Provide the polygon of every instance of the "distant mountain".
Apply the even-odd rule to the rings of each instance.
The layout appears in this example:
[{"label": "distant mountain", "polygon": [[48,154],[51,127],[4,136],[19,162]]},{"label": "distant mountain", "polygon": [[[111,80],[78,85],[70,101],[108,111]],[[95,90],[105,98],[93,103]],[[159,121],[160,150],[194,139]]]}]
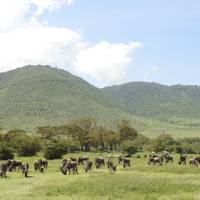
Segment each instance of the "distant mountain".
[{"label": "distant mountain", "polygon": [[103,91],[112,98],[117,98],[122,105],[123,109],[128,112],[137,116],[144,116],[150,118],[154,118],[166,121],[172,121],[178,118],[191,119],[195,119],[200,118],[200,86],[185,86],[181,85],[167,86],[155,83],[141,82],[133,82],[131,83],[123,84],[121,85],[104,88]]},{"label": "distant mountain", "polygon": [[0,74],[0,127],[7,128],[17,128],[32,129],[38,126],[48,125],[55,125],[62,124],[74,119],[89,116],[97,118],[99,120],[108,122],[110,124],[118,120],[126,114],[117,109],[117,103],[104,94],[105,93],[82,79],[67,72],[56,68],[52,68],[48,66],[27,66],[15,70]]},{"label": "distant mountain", "polygon": [[109,87],[101,89],[95,87],[84,80],[66,71],[48,66],[39,66],[28,66],[20,68],[4,73],[0,73],[0,128],[7,129],[19,128],[32,131],[39,126],[54,125],[61,125],[67,123],[72,120],[84,117],[93,117],[100,121],[104,122],[108,125],[116,128],[116,124],[122,119],[126,119],[130,120],[133,126],[141,132],[147,135],[156,135],[166,131],[175,135],[181,135],[184,131],[184,136],[190,133],[195,136],[199,135],[200,127],[200,87],[196,86],[184,86],[180,85],[170,86],[166,86],[154,83],[140,82],[127,83],[122,85]]}]

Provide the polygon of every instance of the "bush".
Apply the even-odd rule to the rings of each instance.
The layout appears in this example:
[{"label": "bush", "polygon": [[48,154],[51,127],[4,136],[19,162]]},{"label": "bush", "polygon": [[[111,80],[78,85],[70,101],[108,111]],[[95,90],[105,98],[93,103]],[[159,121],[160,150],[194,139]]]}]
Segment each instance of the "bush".
[{"label": "bush", "polygon": [[129,155],[135,154],[138,150],[137,145],[132,141],[126,141],[122,142],[121,146],[123,151],[124,151]]},{"label": "bush", "polygon": [[176,141],[172,138],[173,137],[167,134],[162,134],[155,138],[150,141],[150,143],[149,150],[157,152],[161,152],[166,150],[169,151],[173,151],[176,147],[175,148],[176,144]]},{"label": "bush", "polygon": [[56,159],[61,159],[65,152],[66,152],[66,148],[63,144],[62,142],[58,141],[49,141],[44,149],[44,157],[47,159],[51,159],[49,160]]},{"label": "bush", "polygon": [[36,154],[40,149],[40,144],[39,140],[35,139],[37,138],[33,136],[32,135],[25,132],[26,131],[16,130],[11,130],[13,131],[10,131],[6,134],[4,134],[2,139],[10,146],[12,146],[13,150],[18,154],[16,155],[23,156],[32,156],[36,155]]},{"label": "bush", "polygon": [[9,144],[0,144],[0,160],[14,159],[12,158],[14,158],[14,154],[12,149],[7,145]]},{"label": "bush", "polygon": [[81,148],[75,145],[70,145],[68,149],[68,153],[73,153],[77,151],[81,151]]},{"label": "bush", "polygon": [[19,145],[18,144],[17,150],[17,154],[20,156],[32,156],[36,155],[40,148],[39,143],[34,139],[30,137],[25,137],[27,138],[23,138],[23,139]]}]

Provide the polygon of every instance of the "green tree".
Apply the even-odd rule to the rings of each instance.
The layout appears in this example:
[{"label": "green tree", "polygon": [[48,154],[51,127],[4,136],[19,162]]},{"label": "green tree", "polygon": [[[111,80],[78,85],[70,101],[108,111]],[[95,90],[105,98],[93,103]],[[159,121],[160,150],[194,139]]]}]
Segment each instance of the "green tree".
[{"label": "green tree", "polygon": [[130,121],[126,120],[122,120],[118,125],[119,132],[120,136],[120,141],[129,140],[133,140],[137,137],[138,133],[136,129],[132,128],[130,124]]},{"label": "green tree", "polygon": [[3,137],[4,142],[8,144],[7,145],[12,147],[16,153],[20,156],[31,156],[36,155],[36,154],[40,149],[40,143],[38,138],[30,134],[29,134],[22,130],[14,129],[16,130],[12,130],[5,134]]},{"label": "green tree", "polygon": [[13,159],[14,157],[13,149],[12,149],[7,145],[9,144],[4,143],[0,143],[0,160],[2,160]]},{"label": "green tree", "polygon": [[133,141],[125,140],[127,141],[123,141],[121,144],[121,147],[123,151],[127,153],[129,155],[130,155],[134,154],[138,151],[137,146]]},{"label": "green tree", "polygon": [[150,143],[150,149],[154,151],[159,152],[166,150],[170,151],[171,150],[173,149],[170,147],[174,147],[176,145],[176,141],[173,139],[171,135],[167,134],[162,134],[156,138],[151,140]]},{"label": "green tree", "polygon": [[78,141],[80,145],[82,151],[90,151],[90,144],[89,142],[91,134],[95,129],[96,131],[96,120],[95,120],[91,118],[82,118],[84,119],[77,120],[73,122],[70,124],[68,129],[73,139]]},{"label": "green tree", "polygon": [[66,148],[64,144],[63,145],[63,141],[55,140],[54,141],[50,140],[52,141],[48,141],[44,149],[44,157],[47,159],[53,160],[54,159],[61,159],[65,152],[66,152]]}]

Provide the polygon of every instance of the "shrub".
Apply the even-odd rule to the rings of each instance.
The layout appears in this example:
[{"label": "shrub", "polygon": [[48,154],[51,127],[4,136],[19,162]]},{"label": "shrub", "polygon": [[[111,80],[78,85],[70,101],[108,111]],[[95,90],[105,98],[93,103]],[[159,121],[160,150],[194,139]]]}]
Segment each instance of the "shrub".
[{"label": "shrub", "polygon": [[138,150],[137,145],[132,141],[123,141],[121,145],[123,151],[124,151],[129,155],[135,154]]},{"label": "shrub", "polygon": [[172,138],[173,137],[167,134],[162,134],[155,138],[150,141],[150,147],[149,145],[150,149],[148,150],[152,150],[156,152],[161,152],[166,150],[169,151],[173,151],[174,148],[175,150],[176,141]]},{"label": "shrub", "polygon": [[13,131],[9,131],[7,134],[3,135],[3,141],[5,141],[8,145],[12,147],[17,154],[17,155],[22,156],[32,156],[36,155],[36,154],[40,149],[40,144],[39,140],[35,139],[37,138],[33,136],[32,135],[25,132],[26,131],[18,130],[11,130]]},{"label": "shrub", "polygon": [[0,160],[2,160],[13,159],[14,157],[13,149],[12,149],[7,145],[9,144],[2,144],[1,142],[0,147]]},{"label": "shrub", "polygon": [[27,137],[23,138],[23,139],[17,147],[17,154],[20,156],[32,156],[36,155],[40,148],[40,146],[38,142],[33,138],[29,137]]},{"label": "shrub", "polygon": [[62,158],[63,154],[66,152],[66,148],[65,147],[61,141],[49,141],[46,145],[44,149],[44,156],[46,159],[50,159],[50,160],[54,159],[58,159]]},{"label": "shrub", "polygon": [[68,152],[71,153],[78,151],[81,151],[81,148],[79,146],[75,145],[70,145],[68,148]]}]

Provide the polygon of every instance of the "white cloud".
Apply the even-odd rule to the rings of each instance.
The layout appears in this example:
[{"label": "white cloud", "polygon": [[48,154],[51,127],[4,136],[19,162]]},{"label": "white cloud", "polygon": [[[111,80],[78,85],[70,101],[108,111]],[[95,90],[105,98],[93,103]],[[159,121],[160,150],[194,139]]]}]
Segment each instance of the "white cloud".
[{"label": "white cloud", "polygon": [[[76,32],[67,28],[60,28],[48,26],[44,24],[40,19],[40,15],[46,10],[51,12],[59,7],[64,4],[68,5],[72,4],[73,0],[7,0],[5,1],[0,1],[0,67],[0,71],[4,71],[12,69],[21,66],[29,64],[47,64],[60,66],[62,67],[71,60],[70,53],[71,52],[78,47],[81,40],[80,34]],[[33,4],[36,10],[33,13],[32,8]]]},{"label": "white cloud", "polygon": [[[4,0],[6,1],[1,0],[0,3],[0,30],[2,31],[6,31],[9,29],[16,28],[20,26],[27,25],[28,21],[34,17],[41,15],[46,10],[50,12],[60,8],[60,6],[65,5],[63,4],[71,5],[73,2],[73,0]],[[33,6],[37,7],[36,8],[35,12],[31,11],[32,6]],[[29,14],[29,17],[27,17],[27,14]]]},{"label": "white cloud", "polygon": [[61,29],[62,28],[48,27],[37,27],[28,27],[14,30],[8,33],[0,33],[0,45],[1,43],[0,52],[0,59],[1,71],[9,69],[9,65],[12,69],[13,68],[29,64],[50,64],[54,66],[56,65],[62,67],[66,64],[70,62],[70,57],[69,52],[66,48],[70,49],[71,51],[76,48],[78,48],[78,44],[80,40],[80,36],[75,32],[71,30],[65,28]]},{"label": "white cloud", "polygon": [[139,42],[119,43],[113,43],[105,41],[101,41],[96,44],[89,44],[82,39],[80,33],[66,27],[63,28],[50,26],[42,21],[41,17],[44,12],[52,12],[64,5],[68,6],[72,4],[74,0],[7,0],[5,1],[0,1],[0,71],[5,71],[29,64],[46,64],[66,69],[79,75],[99,86],[118,83],[125,81],[128,65],[132,62],[133,54],[132,56],[133,50],[143,45]]},{"label": "white cloud", "polygon": [[117,84],[125,81],[128,64],[132,61],[132,50],[143,45],[138,42],[131,42],[127,44],[122,43],[116,44],[111,43],[103,41],[95,45],[89,45],[85,47],[77,54],[76,59],[74,65],[76,72],[85,77],[88,77],[98,83],[100,86],[112,84]]}]

